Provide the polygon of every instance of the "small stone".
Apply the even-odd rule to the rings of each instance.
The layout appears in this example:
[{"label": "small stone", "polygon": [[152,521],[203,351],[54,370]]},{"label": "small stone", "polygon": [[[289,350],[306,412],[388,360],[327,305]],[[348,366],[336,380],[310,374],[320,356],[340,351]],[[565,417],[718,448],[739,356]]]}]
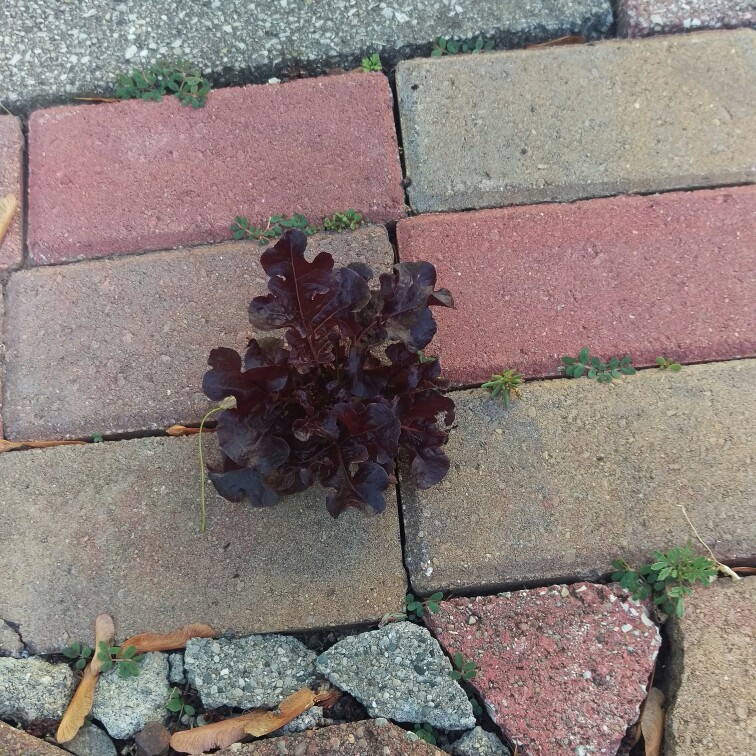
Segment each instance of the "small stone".
[{"label": "small stone", "polygon": [[323,708],[319,706],[314,706],[303,713],[284,726],[282,729],[284,733],[296,733],[324,726]]},{"label": "small stone", "polygon": [[372,717],[383,717],[401,722],[427,723],[442,730],[458,730],[473,727],[475,723],[471,705],[463,689],[448,675],[452,670],[451,664],[427,629],[409,622],[398,622],[377,630],[348,637],[337,643],[318,657],[316,667],[336,686],[348,692],[364,704]]},{"label": "small stone", "polygon": [[8,656],[16,658],[20,657],[24,649],[23,645],[18,634],[4,621],[0,620],[0,657],[4,656]]},{"label": "small stone", "polygon": [[52,664],[39,658],[17,659],[1,657],[0,662],[0,718],[12,720],[25,724],[41,719],[60,719],[67,705],[74,686],[73,674],[68,666],[63,664]]},{"label": "small stone", "polygon": [[131,60],[132,58],[136,57],[138,53],[138,49],[135,45],[131,45],[125,50],[124,56],[127,60]]},{"label": "small stone", "polygon": [[85,724],[79,731],[73,739],[65,743],[65,749],[76,756],[117,756],[117,752],[114,744],[106,732],[92,724]]},{"label": "small stone", "polygon": [[456,756],[511,756],[509,749],[502,743],[500,739],[493,734],[484,730],[477,725],[473,730],[465,734],[451,746],[450,753]]},{"label": "small stone", "polygon": [[171,735],[162,722],[156,721],[152,721],[147,723],[141,731],[135,737],[136,750],[137,756],[164,756],[168,753]]},{"label": "small stone", "polygon": [[169,667],[169,672],[168,679],[171,684],[178,685],[184,684],[186,681],[183,655],[180,653],[172,653],[168,655]]}]

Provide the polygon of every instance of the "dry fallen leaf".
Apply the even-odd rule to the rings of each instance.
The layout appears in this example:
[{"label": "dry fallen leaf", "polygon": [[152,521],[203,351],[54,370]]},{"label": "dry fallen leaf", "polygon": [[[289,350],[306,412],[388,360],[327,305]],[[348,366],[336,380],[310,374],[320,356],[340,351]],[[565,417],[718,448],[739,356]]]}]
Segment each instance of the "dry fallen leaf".
[{"label": "dry fallen leaf", "polygon": [[170,741],[171,748],[179,752],[195,754],[204,753],[214,748],[226,748],[249,734],[257,736],[263,735],[278,729],[317,703],[327,708],[333,705],[340,695],[335,689],[315,694],[310,689],[302,689],[289,696],[273,711],[257,710],[223,721],[174,733]]},{"label": "dry fallen leaf", "polygon": [[564,36],[543,42],[533,44],[526,46],[526,49],[530,49],[550,47],[585,43],[586,39],[582,36],[578,35],[566,35]]},{"label": "dry fallen leaf", "polygon": [[17,200],[13,194],[8,194],[1,198],[0,199],[0,242],[1,244],[15,212],[17,205]]},{"label": "dry fallen leaf", "polygon": [[756,567],[751,567],[746,566],[742,567],[736,567],[732,570],[737,574],[743,576],[749,576],[756,575]]},{"label": "dry fallen leaf", "polygon": [[76,440],[39,441],[34,441],[14,442],[0,439],[0,453],[10,451],[21,449],[38,448],[46,448],[65,445],[81,445],[86,444],[89,442]]},{"label": "dry fallen leaf", "polygon": [[[171,436],[178,436],[193,435],[199,433],[199,428],[188,427],[183,425],[173,425],[166,429],[166,433]],[[209,432],[215,429],[203,428],[203,432]]]},{"label": "dry fallen leaf", "polygon": [[167,633],[142,633],[129,638],[121,644],[121,648],[127,648],[132,645],[136,647],[136,653],[142,653],[180,649],[185,647],[188,640],[192,638],[215,638],[217,634],[213,628],[204,624],[189,624],[177,630]]},{"label": "dry fallen leaf", "polygon": [[640,728],[643,735],[645,748],[645,756],[660,756],[663,736],[665,715],[663,706],[664,702],[664,695],[659,688],[651,688],[648,693],[640,719]]},{"label": "dry fallen leaf", "polygon": [[[60,744],[72,740],[84,723],[86,717],[92,709],[96,684],[101,670],[102,662],[97,656],[95,651],[92,659],[84,671],[83,675],[58,727],[56,734],[56,739]],[[102,640],[110,645],[115,634],[113,619],[108,614],[100,614],[95,620],[95,650]]]}]

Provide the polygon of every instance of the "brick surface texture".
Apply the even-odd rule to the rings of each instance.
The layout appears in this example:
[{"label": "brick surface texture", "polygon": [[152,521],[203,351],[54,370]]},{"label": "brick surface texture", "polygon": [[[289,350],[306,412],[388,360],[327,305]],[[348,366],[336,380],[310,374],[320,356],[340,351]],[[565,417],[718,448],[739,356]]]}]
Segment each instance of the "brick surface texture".
[{"label": "brick surface texture", "polygon": [[[0,531],[0,574],[14,577],[0,581],[0,603],[5,619],[19,624],[26,646],[34,653],[59,651],[75,639],[92,644],[92,621],[101,611],[113,615],[119,639],[141,631],[169,631],[188,623],[207,623],[222,632],[244,634],[372,622],[401,606],[406,590],[396,503],[390,499],[385,514],[368,519],[354,510],[334,521],[326,512],[324,491],[315,489],[293,496],[266,510],[220,500],[210,483],[207,487],[207,531],[199,534],[199,493],[197,439],[163,437],[0,454],[0,499],[3,503],[3,527]],[[206,441],[211,464],[215,463],[212,438]]]},{"label": "brick surface texture", "polygon": [[672,33],[691,30],[729,28],[752,26],[756,23],[756,7],[752,0],[619,0],[617,7],[617,21],[618,35],[629,37],[639,37],[657,33]]},{"label": "brick surface texture", "polygon": [[[199,422],[209,405],[200,388],[210,349],[221,345],[242,350],[253,333],[246,312],[251,297],[265,293],[267,280],[258,261],[262,250],[255,242],[234,242],[215,246],[20,271],[13,274],[8,289],[7,353],[5,422],[9,439],[78,437],[165,428],[174,423]],[[394,257],[385,228],[374,225],[348,234],[317,234],[309,240],[308,255],[328,250],[339,265],[362,260],[379,271],[389,268]]]},{"label": "brick surface texture", "polygon": [[468,209],[564,200],[631,192],[646,192],[752,182],[756,177],[753,136],[756,123],[756,32],[744,30],[660,37],[637,41],[614,41],[531,50],[408,61],[397,67],[397,84],[409,196],[413,209],[419,212]]},{"label": "brick surface texture", "polygon": [[0,720],[0,755],[5,756],[65,756],[68,752],[42,740],[34,737],[5,723]]},{"label": "brick surface texture", "polygon": [[0,115],[0,199],[7,194],[14,194],[17,204],[17,210],[5,236],[0,242],[0,272],[17,267],[21,264],[23,256],[23,245],[22,224],[24,200],[23,185],[23,167],[24,143],[20,120],[12,116]]},{"label": "brick surface texture", "polygon": [[589,579],[610,573],[612,558],[625,558],[631,563],[645,561],[654,549],[666,549],[685,543],[691,532],[677,504],[684,504],[696,527],[721,560],[756,558],[756,479],[753,468],[753,450],[756,443],[756,360],[687,366],[679,373],[651,369],[604,386],[586,379],[548,381],[524,387],[523,397],[508,410],[481,390],[455,393],[457,430],[452,433],[447,449],[452,465],[446,480],[436,487],[420,492],[401,479],[406,541],[406,560],[414,588],[419,591],[510,587],[533,581]]},{"label": "brick surface texture", "polygon": [[714,752],[736,756],[749,756],[756,752],[756,723],[752,706],[756,696],[756,682],[753,672],[756,667],[756,576],[737,581],[719,578],[714,585],[697,590],[693,597],[685,599],[685,617],[670,623],[672,699],[666,721],[665,752],[666,756],[706,756]]},{"label": "brick surface texture", "polygon": [[490,714],[523,756],[573,756],[581,753],[616,754],[627,728],[637,720],[661,642],[659,631],[642,605],[630,601],[627,593],[616,584],[606,586],[583,583],[569,586],[555,586],[473,599],[459,598],[443,602],[439,614],[428,614],[426,621],[448,653],[458,653],[478,666],[478,672],[471,682],[485,702]]},{"label": "brick surface texture", "polygon": [[135,101],[113,104],[58,107],[35,112],[30,119],[29,248],[34,261],[41,264],[74,259],[206,243],[230,238],[229,226],[236,215],[243,214],[258,225],[274,214],[300,212],[318,224],[324,215],[354,207],[374,222],[395,219],[404,214],[402,182],[392,110],[392,96],[385,76],[356,74],[299,80],[279,85],[260,85],[212,91],[205,106],[197,110],[183,106],[173,97],[158,103]]},{"label": "brick surface texture", "polygon": [[427,215],[402,221],[397,228],[400,258],[425,259],[437,265],[440,283],[452,291],[457,309],[435,312],[440,325],[435,343],[445,375],[458,384],[481,382],[505,368],[515,368],[529,376],[556,375],[561,356],[575,354],[586,345],[603,358],[630,353],[635,365],[650,365],[661,354],[678,360],[697,361],[756,355],[756,186],[640,197],[621,197],[558,205],[544,205],[445,215]]}]

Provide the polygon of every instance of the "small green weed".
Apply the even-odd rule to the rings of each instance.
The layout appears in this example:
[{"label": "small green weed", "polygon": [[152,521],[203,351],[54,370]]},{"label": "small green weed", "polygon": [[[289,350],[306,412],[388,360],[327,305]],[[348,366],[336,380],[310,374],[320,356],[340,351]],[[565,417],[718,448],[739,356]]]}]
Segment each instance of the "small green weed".
[{"label": "small green weed", "polygon": [[414,729],[414,734],[419,738],[431,745],[437,745],[437,732],[432,726],[426,723],[422,724],[415,724]]},{"label": "small green weed", "polygon": [[104,442],[104,438],[102,434],[95,434],[93,435],[92,436],[92,443],[102,443]]},{"label": "small green weed", "polygon": [[439,603],[443,598],[442,592],[436,592],[424,600],[418,599],[412,594],[408,594],[405,598],[405,605],[406,613],[409,619],[417,619],[423,617],[426,609],[432,613],[438,613],[440,610]]},{"label": "small green weed", "polygon": [[124,679],[138,676],[139,672],[139,663],[144,659],[143,655],[136,653],[136,647],[133,645],[123,648],[119,646],[109,646],[105,641],[101,641],[98,645],[97,657],[102,663],[101,668],[102,672],[107,672],[115,666],[117,667],[119,676]]},{"label": "small green weed", "polygon": [[331,232],[341,232],[347,230],[354,230],[364,224],[363,216],[352,208],[344,212],[337,212],[323,220],[323,230]]},{"label": "small green weed", "polygon": [[84,669],[92,655],[92,648],[77,641],[73,643],[69,646],[63,649],[63,654],[70,660],[76,660],[73,666],[75,669],[80,671]]},{"label": "small green weed", "polygon": [[682,369],[682,365],[680,363],[674,362],[668,359],[663,356],[658,356],[655,360],[660,369],[667,369],[671,372],[678,372]]},{"label": "small green weed", "polygon": [[569,378],[578,378],[585,375],[599,383],[607,383],[624,375],[634,375],[637,371],[631,364],[631,357],[627,354],[621,359],[614,357],[607,362],[602,361],[598,356],[591,356],[588,348],[582,348],[579,353],[577,358],[567,356],[560,358],[565,367],[565,375]]},{"label": "small green weed", "polygon": [[468,691],[466,691],[469,702],[470,701],[473,713],[473,715],[477,718],[483,715],[484,711],[474,694]]},{"label": "small green weed", "polygon": [[178,714],[179,719],[183,713],[189,716],[194,716],[196,712],[194,707],[190,704],[184,702],[183,698],[178,688],[174,687],[166,703],[166,709],[171,712]]},{"label": "small green weed", "polygon": [[443,37],[438,37],[433,43],[431,53],[431,57],[439,57],[444,55],[465,54],[477,54],[493,50],[495,44],[493,40],[481,36],[460,41],[450,40]]},{"label": "small green weed", "polygon": [[612,580],[617,581],[636,599],[640,600],[653,597],[653,602],[658,611],[682,618],[684,614],[684,597],[692,594],[692,587],[696,582],[707,585],[717,573],[717,564],[707,557],[696,555],[690,541],[683,547],[674,548],[667,552],[653,551],[654,562],[633,569],[623,560],[613,560],[612,564],[616,571],[612,575]]},{"label": "small green weed", "polygon": [[360,65],[361,72],[378,72],[382,71],[382,63],[378,53],[374,53],[369,56],[362,58]]},{"label": "small green weed", "polygon": [[492,375],[489,381],[483,384],[483,388],[490,390],[492,398],[500,397],[505,406],[509,408],[511,398],[514,397],[518,399],[522,398],[519,388],[524,381],[524,376],[518,373],[513,369],[508,369],[497,375]]},{"label": "small green weed", "polygon": [[417,351],[419,362],[422,363],[433,361],[437,358],[433,356],[425,356],[424,352],[421,350]]},{"label": "small green weed", "polygon": [[306,217],[299,213],[295,213],[292,217],[284,214],[271,216],[265,227],[257,227],[251,224],[246,216],[236,216],[231,227],[233,238],[238,240],[247,238],[257,240],[263,245],[279,237],[285,229],[293,228],[298,229],[307,235],[311,235],[318,229],[310,225]]},{"label": "small green weed", "polygon": [[117,77],[116,97],[123,100],[134,99],[161,101],[164,95],[175,95],[183,105],[191,106],[195,109],[204,106],[208,94],[211,88],[209,81],[202,76],[199,69],[184,61],[178,61],[172,64],[159,60],[156,64],[144,69],[133,69],[131,74],[122,74]]},{"label": "small green weed", "polygon": [[478,671],[478,668],[475,662],[465,660],[463,656],[460,652],[456,652],[453,656],[452,659],[455,669],[448,673],[453,680],[469,680],[475,677]]}]

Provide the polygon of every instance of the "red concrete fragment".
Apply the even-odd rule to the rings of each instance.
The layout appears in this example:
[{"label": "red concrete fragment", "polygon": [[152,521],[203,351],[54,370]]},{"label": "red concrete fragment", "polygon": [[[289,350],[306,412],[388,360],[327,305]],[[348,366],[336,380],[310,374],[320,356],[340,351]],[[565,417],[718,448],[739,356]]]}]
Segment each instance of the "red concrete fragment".
[{"label": "red concrete fragment", "polygon": [[23,256],[22,225],[22,208],[24,203],[22,184],[24,140],[19,119],[13,116],[0,116],[0,199],[7,194],[14,194],[17,204],[17,210],[4,238],[0,242],[0,272],[17,267],[21,264]]},{"label": "red concrete fragment", "polygon": [[509,367],[531,376],[556,375],[560,358],[586,347],[604,358],[630,353],[635,365],[650,365],[660,355],[688,362],[728,359],[756,355],[756,185],[734,188],[644,196],[626,196],[564,204],[541,205],[415,217],[399,222],[397,231],[400,257],[405,260],[425,259],[437,265],[440,284],[452,290],[457,310],[436,311],[439,327],[436,346],[446,376],[456,383],[478,383]]},{"label": "red concrete fragment", "polygon": [[279,85],[257,85],[213,91],[201,110],[182,106],[174,97],[159,103],[132,101],[122,103],[58,107],[35,112],[30,119],[29,243],[31,257],[39,264],[204,243],[231,238],[229,227],[236,215],[246,215],[258,225],[274,214],[300,212],[315,222],[336,211],[355,208],[372,221],[394,220],[404,215],[404,197],[392,108],[392,94],[383,75],[352,74],[299,80]]},{"label": "red concrete fragment", "polygon": [[0,756],[65,756],[66,752],[48,743],[0,721]]},{"label": "red concrete fragment", "polygon": [[576,584],[554,586],[472,599],[460,598],[442,602],[439,614],[427,616],[426,622],[449,653],[461,652],[465,660],[477,663],[479,670],[471,682],[485,701],[492,718],[519,747],[520,756],[573,756],[577,754],[616,754],[626,730],[637,718],[661,642],[659,632],[642,605],[628,600],[627,594],[617,585]]}]

